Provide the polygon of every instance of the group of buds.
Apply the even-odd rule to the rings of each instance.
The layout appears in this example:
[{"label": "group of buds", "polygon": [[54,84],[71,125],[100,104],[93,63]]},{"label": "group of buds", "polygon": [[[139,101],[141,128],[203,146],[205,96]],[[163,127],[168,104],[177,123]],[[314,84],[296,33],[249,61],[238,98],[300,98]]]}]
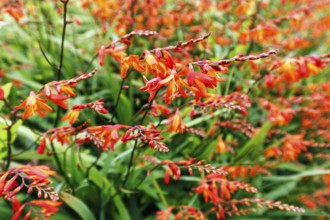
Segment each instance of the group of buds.
[{"label": "group of buds", "polygon": [[35,166],[23,165],[12,168],[5,172],[0,173],[0,196],[2,196],[8,200],[12,200],[23,188],[27,188],[27,191],[29,194],[33,192],[34,189],[36,189],[38,198],[44,197],[46,199],[50,198],[52,200],[58,200],[59,197],[52,187],[47,186],[52,183],[51,182],[48,177],[55,175],[55,171],[50,170],[50,168],[46,166]]}]

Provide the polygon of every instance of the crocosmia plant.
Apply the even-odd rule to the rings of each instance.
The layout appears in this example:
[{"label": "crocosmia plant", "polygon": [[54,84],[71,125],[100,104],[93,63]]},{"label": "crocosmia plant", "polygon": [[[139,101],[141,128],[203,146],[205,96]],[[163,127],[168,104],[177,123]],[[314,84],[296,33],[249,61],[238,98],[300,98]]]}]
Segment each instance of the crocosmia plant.
[{"label": "crocosmia plant", "polygon": [[145,0],[46,0],[42,1],[24,0],[1,0],[0,6],[0,219],[22,220],[39,219],[97,220],[116,219],[134,220],[279,219],[330,219],[330,0],[194,0]]}]

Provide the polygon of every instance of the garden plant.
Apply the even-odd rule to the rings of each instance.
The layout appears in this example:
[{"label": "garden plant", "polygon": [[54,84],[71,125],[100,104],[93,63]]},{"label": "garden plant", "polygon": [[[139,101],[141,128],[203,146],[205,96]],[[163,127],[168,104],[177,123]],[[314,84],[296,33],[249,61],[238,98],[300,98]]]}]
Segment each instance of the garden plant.
[{"label": "garden plant", "polygon": [[104,220],[109,219],[139,220],[222,219],[330,219],[330,205],[330,0],[119,0],[0,0],[0,219]]}]

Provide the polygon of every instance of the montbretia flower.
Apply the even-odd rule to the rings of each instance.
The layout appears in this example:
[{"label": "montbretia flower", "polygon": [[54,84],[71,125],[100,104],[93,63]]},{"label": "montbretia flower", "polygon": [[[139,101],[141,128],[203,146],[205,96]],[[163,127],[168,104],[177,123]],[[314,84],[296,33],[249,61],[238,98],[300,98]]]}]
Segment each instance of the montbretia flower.
[{"label": "montbretia flower", "polygon": [[270,146],[272,147],[268,147],[266,150],[265,148],[264,155],[267,159],[268,158],[274,157],[277,158],[281,156],[282,154],[282,152],[278,147],[274,146]]},{"label": "montbretia flower", "polygon": [[[114,152],[114,147],[117,142],[121,139],[119,135],[119,130],[123,128],[127,128],[129,126],[119,124],[115,125],[94,126],[92,126],[87,128],[83,131],[85,132],[87,137],[86,136],[85,140],[92,140],[96,146],[102,150],[108,150],[108,146],[110,145],[110,149]],[[78,139],[78,143],[82,141]]]},{"label": "montbretia flower", "polygon": [[225,143],[222,138],[222,136],[219,136],[218,139],[215,149],[215,150],[221,154],[223,154],[228,151]]},{"label": "montbretia flower", "polygon": [[53,128],[43,133],[40,144],[39,144],[37,152],[39,154],[43,154],[45,149],[46,149],[46,144],[47,138],[51,143],[54,141],[55,137],[59,143],[60,142],[62,146],[65,144],[71,144],[71,141],[69,137],[71,137],[75,135],[77,130],[77,128],[69,126],[62,126],[64,127],[54,128]]},{"label": "montbretia flower", "polygon": [[78,109],[73,109],[69,111],[69,113],[62,118],[61,121],[64,121],[69,120],[70,125],[71,124],[74,124],[78,118],[80,113],[80,110]]},{"label": "montbretia flower", "polygon": [[29,96],[18,106],[13,107],[16,109],[14,110],[16,110],[24,108],[24,112],[23,117],[24,120],[29,118],[30,117],[35,114],[36,111],[41,117],[42,117],[46,116],[46,112],[52,112],[53,110],[51,107],[46,104],[47,100],[41,99],[35,92],[31,91]]},{"label": "montbretia flower", "polygon": [[138,125],[128,129],[122,137],[121,140],[124,143],[131,140],[136,140],[138,139],[143,142],[148,143],[148,145],[152,148],[161,152],[168,152],[169,150],[165,144],[161,142],[163,138],[164,137],[160,136],[161,131],[159,130],[145,127],[145,126]]},{"label": "montbretia flower", "polygon": [[56,94],[50,94],[52,95],[46,97],[50,100],[50,101],[64,109],[68,109],[68,107],[66,101],[66,100],[70,98],[69,96],[60,95]]},{"label": "montbretia flower", "polygon": [[225,80],[223,79],[218,77],[216,73],[216,72],[208,70],[209,68],[205,66],[201,67],[203,72],[202,73],[196,72],[191,64],[189,64],[189,68],[182,69],[185,73],[186,71],[188,85],[190,86],[190,90],[194,92],[196,95],[196,100],[199,100],[202,96],[203,98],[207,98],[211,95],[207,92],[207,88],[214,88],[216,87],[218,82],[221,82]]},{"label": "montbretia flower", "polygon": [[88,108],[88,109],[92,109],[103,114],[109,113],[108,112],[108,110],[104,108],[104,102],[102,101],[102,97],[94,102],[91,103],[81,104],[74,105],[67,115],[66,115],[60,120],[63,121],[69,120],[70,125],[71,124],[74,124],[75,122],[78,118],[81,110]]},{"label": "montbretia flower", "polygon": [[17,166],[8,170],[8,171],[0,173],[0,197],[2,196],[6,199],[11,201],[15,196],[18,193],[25,188],[28,194],[32,193],[34,189],[38,191],[38,197],[41,198],[43,194],[45,199],[49,198],[53,200],[58,200],[59,198],[58,194],[57,194],[52,187],[49,187],[49,184],[51,184],[50,177],[56,174],[56,172],[51,170],[49,167],[40,165],[38,166],[23,165],[21,166]]},{"label": "montbretia flower", "polygon": [[99,64],[101,66],[105,65],[104,64],[105,59],[105,55],[107,54],[111,56],[119,63],[120,63],[122,59],[126,56],[126,53],[122,51],[126,50],[127,47],[125,46],[118,47],[116,48],[115,46],[111,47],[107,47],[107,48],[103,45],[102,45],[98,52]]},{"label": "montbretia flower", "polygon": [[180,74],[173,70],[171,74],[166,78],[162,80],[158,83],[159,87],[161,87],[167,84],[167,88],[165,98],[165,102],[168,104],[170,104],[171,100],[175,97],[175,93],[178,91],[183,98],[187,98],[188,97],[185,91],[184,92],[184,87],[185,87],[189,88],[188,84],[183,80],[181,79]]},{"label": "montbretia flower", "polygon": [[131,55],[126,57],[121,60],[121,66],[120,75],[123,79],[127,77],[127,73],[129,69],[129,68],[133,67],[132,68],[140,72],[144,72],[145,70],[143,65],[142,64],[143,60],[140,60],[139,56],[135,55]]},{"label": "montbretia flower", "polygon": [[305,78],[309,77],[311,74],[316,75],[325,67],[326,63],[319,58],[321,57],[313,56],[309,56],[307,57],[302,57],[286,59],[285,61],[277,63],[275,66],[276,70],[280,75],[279,79],[281,83],[282,82],[287,82],[291,83],[293,82],[297,82],[302,79]]},{"label": "montbretia flower", "polygon": [[145,72],[146,77],[150,71],[150,73],[155,73],[157,76],[162,73],[167,72],[166,67],[163,63],[158,60],[155,56],[148,51],[145,51],[145,67],[146,65]]},{"label": "montbretia flower", "polygon": [[149,92],[150,95],[149,96],[148,102],[151,102],[154,98],[157,92],[161,86],[159,83],[161,80],[161,78],[159,77],[154,78],[150,80],[149,80],[144,76],[143,75],[143,79],[146,85],[144,87],[140,88],[140,90],[145,92]]},{"label": "montbretia flower", "polygon": [[184,124],[182,119],[181,116],[179,109],[177,109],[176,112],[168,121],[169,128],[168,129],[169,132],[178,132],[183,133],[183,129],[185,125]]},{"label": "montbretia flower", "polygon": [[[29,206],[28,212],[24,215],[23,219],[30,219],[32,212],[34,217],[34,219],[44,219],[46,220],[55,215],[55,213],[59,211],[58,205],[59,207],[62,203],[63,202],[48,200],[34,200],[20,204],[16,198],[12,203],[14,208],[13,209],[14,214],[12,218],[12,220],[16,220],[20,219],[24,209]],[[35,209],[34,210],[35,207],[39,207]]]}]

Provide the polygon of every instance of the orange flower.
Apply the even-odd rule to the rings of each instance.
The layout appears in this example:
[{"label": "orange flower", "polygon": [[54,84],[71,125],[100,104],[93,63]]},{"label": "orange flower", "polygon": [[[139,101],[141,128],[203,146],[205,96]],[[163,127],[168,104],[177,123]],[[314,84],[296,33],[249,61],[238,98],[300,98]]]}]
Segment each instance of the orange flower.
[{"label": "orange flower", "polygon": [[49,96],[47,96],[48,99],[55,104],[63,108],[64,109],[68,109],[68,107],[65,101],[70,98],[68,96],[60,95],[52,94]]},{"label": "orange flower", "polygon": [[125,128],[128,126],[118,124],[116,125],[94,126],[89,127],[85,130],[87,131],[89,137],[86,138],[88,138],[94,141],[94,142],[99,148],[103,150],[107,150],[109,144],[111,150],[114,151],[114,147],[116,143],[120,140],[118,133],[121,128]]},{"label": "orange flower", "polygon": [[159,83],[161,80],[161,78],[159,77],[154,78],[149,81],[148,80],[144,75],[143,78],[143,79],[146,84],[144,87],[140,88],[140,90],[145,92],[149,92],[150,95],[148,101],[149,102],[153,100],[157,92],[161,86]]},{"label": "orange flower", "polygon": [[127,47],[125,46],[120,46],[122,47],[117,47],[105,49],[104,52],[109,55],[113,57],[118,63],[120,63],[122,59],[126,56],[126,53],[123,51],[125,51]]},{"label": "orange flower", "polygon": [[216,145],[216,149],[215,150],[221,154],[225,154],[223,153],[227,152],[227,148],[226,145],[221,136],[219,136],[218,139],[218,141]]},{"label": "orange flower", "polygon": [[18,110],[22,108],[25,108],[23,118],[24,120],[28,118],[34,114],[36,112],[42,117],[43,117],[47,114],[44,112],[52,112],[53,110],[51,107],[46,104],[47,100],[42,99],[36,95],[33,91],[31,91],[29,97],[28,97],[18,106],[14,106],[15,110]]},{"label": "orange flower", "polygon": [[167,72],[166,67],[164,64],[165,63],[160,62],[157,58],[148,51],[145,51],[145,59],[146,65],[145,72],[146,76],[147,76],[149,72],[157,74],[155,75],[157,76],[162,73],[166,73]]},{"label": "orange flower", "polygon": [[187,71],[187,81],[189,86],[192,86],[188,89],[191,89],[196,95],[196,100],[200,100],[200,97],[207,98],[211,95],[207,92],[207,88],[214,88],[216,87],[218,82],[225,81],[217,76],[217,73],[210,68],[205,66],[204,67],[202,66],[201,68],[203,72],[202,73],[196,72],[195,72],[193,67],[190,63],[189,65],[189,69],[184,69],[183,72]]},{"label": "orange flower", "polygon": [[168,122],[169,126],[170,124],[168,131],[171,132],[178,132],[183,133],[184,124],[182,118],[181,118],[179,109],[177,109],[175,115],[170,118]]},{"label": "orange flower", "polygon": [[78,109],[71,109],[73,110],[69,110],[71,111],[60,120],[63,121],[69,120],[70,125],[71,124],[74,124],[77,119],[78,119],[80,112],[80,110]]},{"label": "orange flower", "polygon": [[282,151],[277,147],[273,146],[268,148],[264,151],[264,156],[267,158],[275,157],[276,158],[280,157],[282,155]]},{"label": "orange flower", "polygon": [[139,59],[139,56],[135,55],[130,55],[130,56],[123,58],[121,62],[121,66],[120,75],[122,78],[126,78],[127,76],[127,72],[130,67],[132,67],[136,70],[140,72],[144,72],[144,67],[142,65],[142,60]]},{"label": "orange flower", "polygon": [[74,92],[73,88],[67,85],[63,85],[65,86],[61,86],[60,89],[60,94],[64,93],[65,94],[69,95],[71,97],[75,97],[76,95]]},{"label": "orange flower", "polygon": [[187,95],[185,91],[183,86],[189,88],[188,84],[180,78],[180,75],[174,71],[173,71],[171,75],[159,82],[159,87],[160,87],[168,83],[167,89],[166,92],[165,101],[168,105],[174,97],[176,92],[178,91],[181,95],[183,98],[187,98]]}]

